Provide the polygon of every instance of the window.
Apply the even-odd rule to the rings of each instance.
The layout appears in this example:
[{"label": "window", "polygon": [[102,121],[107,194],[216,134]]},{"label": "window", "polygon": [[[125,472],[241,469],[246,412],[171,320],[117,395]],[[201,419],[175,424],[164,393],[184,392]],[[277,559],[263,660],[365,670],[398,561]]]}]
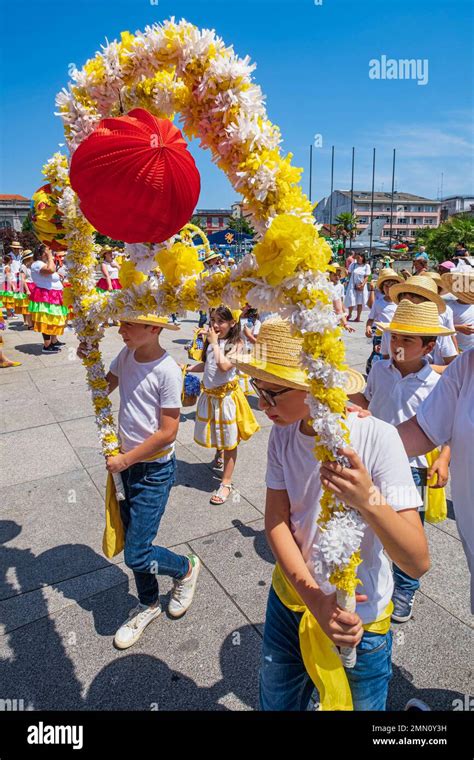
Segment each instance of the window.
[{"label": "window", "polygon": [[360,224],[368,224],[368,218],[366,217],[360,217],[357,219],[357,223]]},{"label": "window", "polygon": [[405,218],[400,218],[397,220],[398,224],[407,224],[407,219]]},{"label": "window", "polygon": [[212,217],[212,226],[214,227],[218,227],[219,225],[219,217]]},{"label": "window", "polygon": [[423,224],[428,225],[430,225],[435,224],[436,220],[435,218],[431,217],[425,217],[423,220]]}]

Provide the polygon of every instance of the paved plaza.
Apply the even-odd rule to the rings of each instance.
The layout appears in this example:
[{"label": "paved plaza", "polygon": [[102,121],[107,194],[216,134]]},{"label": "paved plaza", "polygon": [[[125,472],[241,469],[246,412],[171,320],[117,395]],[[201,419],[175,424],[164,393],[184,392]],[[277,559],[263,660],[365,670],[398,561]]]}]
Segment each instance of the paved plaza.
[{"label": "paved plaza", "polygon": [[[159,533],[159,543],[183,553],[196,552],[203,564],[194,603],[182,620],[172,620],[165,612],[151,624],[134,648],[121,653],[112,646],[113,635],[136,602],[132,573],[123,564],[123,553],[109,561],[102,553],[105,472],[82,363],[75,356],[76,340],[71,330],[64,333],[67,346],[56,356],[41,355],[41,336],[23,330],[19,320],[10,320],[4,343],[8,357],[22,362],[22,367],[0,371],[0,491],[1,519],[0,654],[2,674],[0,700],[21,700],[25,710],[256,710],[258,705],[258,673],[266,600],[270,586],[273,560],[264,535],[265,463],[271,422],[257,410],[261,431],[239,448],[235,479],[238,496],[221,506],[209,505],[209,496],[219,483],[211,467],[212,453],[193,443],[194,408],[183,410],[177,442],[178,476]],[[426,525],[433,566],[421,583],[412,620],[403,625],[394,625],[393,673],[388,708],[400,711],[410,697],[420,697],[434,709],[453,710],[472,690],[472,638],[467,566],[451,508],[448,519],[438,526]],[[196,315],[188,314],[180,333],[164,331],[163,344],[178,361],[186,360],[184,348],[196,323]],[[355,334],[347,337],[349,363],[362,372],[371,346],[360,323]],[[123,345],[114,327],[109,329],[102,345],[106,365]],[[165,608],[171,587],[171,578],[160,578],[160,595]],[[117,410],[118,393],[111,396]]]}]

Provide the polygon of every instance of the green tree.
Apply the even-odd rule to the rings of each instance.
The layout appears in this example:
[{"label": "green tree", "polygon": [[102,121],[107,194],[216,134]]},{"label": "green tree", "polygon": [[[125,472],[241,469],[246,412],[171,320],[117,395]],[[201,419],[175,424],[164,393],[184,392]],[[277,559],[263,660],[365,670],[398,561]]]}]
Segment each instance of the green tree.
[{"label": "green tree", "polygon": [[344,239],[344,248],[346,248],[346,242],[347,240],[355,237],[357,230],[357,219],[356,215],[349,212],[343,212],[336,217],[336,233]]},{"label": "green tree", "polygon": [[435,229],[427,228],[420,229],[417,233],[416,238],[416,245],[422,244],[426,246],[428,254],[439,261],[445,260],[453,255],[457,243],[462,242],[469,251],[474,250],[474,219],[467,217],[452,217]]},{"label": "green tree", "polygon": [[205,233],[206,233],[205,226],[204,228],[203,223],[201,217],[195,215],[191,217],[190,222],[192,224],[200,229]]},{"label": "green tree", "polygon": [[119,241],[111,238],[96,231],[94,234],[95,242],[97,244],[104,247],[119,248],[124,248],[124,244],[123,241]]},{"label": "green tree", "polygon": [[239,233],[247,234],[252,236],[256,233],[246,218],[244,217],[241,218],[231,217],[228,222],[228,228],[232,229]]}]

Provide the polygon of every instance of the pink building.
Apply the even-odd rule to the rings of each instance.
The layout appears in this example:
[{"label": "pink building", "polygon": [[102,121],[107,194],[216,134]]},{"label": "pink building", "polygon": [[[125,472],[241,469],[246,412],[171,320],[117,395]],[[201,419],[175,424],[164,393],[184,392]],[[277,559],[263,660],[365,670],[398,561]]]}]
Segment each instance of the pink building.
[{"label": "pink building", "polygon": [[[440,223],[440,202],[409,193],[395,192],[393,200],[392,225],[392,237],[409,241],[414,240],[417,232],[421,228],[437,228]],[[330,197],[323,199],[315,209],[315,217],[317,222],[327,224],[334,223],[339,214],[351,211],[350,191],[335,190],[332,195],[332,209]],[[357,227],[358,233],[362,232],[369,224],[372,215],[371,206],[371,190],[367,191],[354,191],[353,198],[353,210],[357,218]],[[373,213],[374,218],[386,217],[386,222],[382,231],[382,236],[388,238],[390,234],[391,192],[374,192]],[[329,219],[332,210],[332,219]]]}]

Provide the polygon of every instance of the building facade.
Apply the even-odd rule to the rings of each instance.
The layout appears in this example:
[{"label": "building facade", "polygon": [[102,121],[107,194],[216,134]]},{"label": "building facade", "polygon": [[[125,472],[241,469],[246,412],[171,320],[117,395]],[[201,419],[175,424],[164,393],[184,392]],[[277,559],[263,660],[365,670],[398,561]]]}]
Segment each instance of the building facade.
[{"label": "building facade", "polygon": [[[392,237],[409,241],[414,240],[417,232],[421,228],[434,228],[440,225],[440,202],[412,194],[395,191],[393,201],[392,230]],[[338,216],[342,213],[351,212],[351,191],[335,190],[331,196],[322,199],[318,204],[314,213],[317,222],[323,224],[335,224]],[[371,191],[354,191],[353,198],[353,212],[357,218],[357,230],[358,234],[368,227],[372,216],[371,203]],[[391,193],[375,192],[373,206],[373,218],[386,217],[386,223],[382,230],[382,237],[390,238]]]},{"label": "building facade", "polygon": [[233,217],[232,211],[229,209],[196,209],[193,216],[199,220],[199,224],[206,233],[208,235],[219,231],[223,229],[227,228],[229,220]]},{"label": "building facade", "polygon": [[446,221],[448,218],[457,214],[474,211],[474,196],[459,195],[455,196],[450,196],[441,200],[441,221]]},{"label": "building facade", "polygon": [[12,194],[0,194],[0,228],[11,228],[17,232],[21,232],[23,224],[30,210],[30,200],[24,196]]}]

